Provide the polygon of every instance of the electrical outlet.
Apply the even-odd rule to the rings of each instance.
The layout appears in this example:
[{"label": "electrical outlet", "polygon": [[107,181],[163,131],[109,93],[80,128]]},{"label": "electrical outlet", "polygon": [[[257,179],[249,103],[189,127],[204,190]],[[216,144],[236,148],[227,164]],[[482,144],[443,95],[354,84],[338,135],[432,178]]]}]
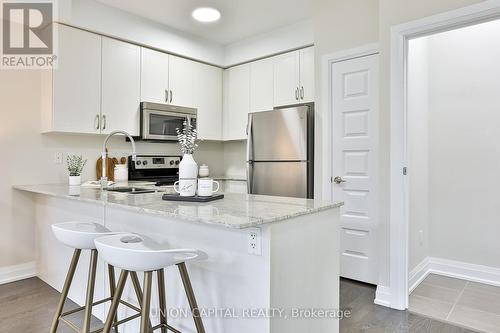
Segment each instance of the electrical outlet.
[{"label": "electrical outlet", "polygon": [[248,230],[248,253],[254,255],[260,256],[262,254],[261,245],[261,230],[258,228],[253,228]]},{"label": "electrical outlet", "polygon": [[63,153],[61,152],[56,152],[54,156],[54,163],[59,165],[62,164],[63,164]]}]

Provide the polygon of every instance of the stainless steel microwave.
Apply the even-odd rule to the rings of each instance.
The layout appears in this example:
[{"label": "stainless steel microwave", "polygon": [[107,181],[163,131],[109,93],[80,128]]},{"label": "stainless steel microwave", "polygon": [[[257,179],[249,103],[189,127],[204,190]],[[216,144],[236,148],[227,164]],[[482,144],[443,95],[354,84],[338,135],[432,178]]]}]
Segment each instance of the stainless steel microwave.
[{"label": "stainless steel microwave", "polygon": [[177,140],[177,128],[182,129],[185,122],[192,125],[195,130],[197,127],[197,109],[170,105],[146,102],[140,102],[140,117],[141,139],[144,140],[151,140],[168,141]]}]

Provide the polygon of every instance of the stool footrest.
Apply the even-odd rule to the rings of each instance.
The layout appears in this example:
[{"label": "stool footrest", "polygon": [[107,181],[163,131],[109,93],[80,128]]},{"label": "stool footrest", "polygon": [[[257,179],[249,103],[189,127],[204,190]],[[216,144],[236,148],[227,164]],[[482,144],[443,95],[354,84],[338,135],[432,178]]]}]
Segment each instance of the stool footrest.
[{"label": "stool footrest", "polygon": [[160,324],[155,326],[151,329],[154,331],[161,328],[166,328],[171,331],[175,333],[182,333],[182,332],[171,326],[167,324]]},{"label": "stool footrest", "polygon": [[[127,322],[139,318],[141,315],[141,309],[138,307],[126,301],[120,300],[120,304],[124,305],[138,313],[131,316],[118,321],[111,326],[114,328]],[[65,312],[60,315],[59,320],[65,323],[69,328],[78,333],[80,333],[80,329],[70,321],[64,317],[80,312],[85,310],[85,305]],[[92,307],[102,304],[109,301],[112,301],[113,297],[109,297],[92,303]],[[103,331],[103,328],[101,328],[91,332],[92,333],[99,333]],[[177,330],[172,330],[176,333],[182,333]]]}]

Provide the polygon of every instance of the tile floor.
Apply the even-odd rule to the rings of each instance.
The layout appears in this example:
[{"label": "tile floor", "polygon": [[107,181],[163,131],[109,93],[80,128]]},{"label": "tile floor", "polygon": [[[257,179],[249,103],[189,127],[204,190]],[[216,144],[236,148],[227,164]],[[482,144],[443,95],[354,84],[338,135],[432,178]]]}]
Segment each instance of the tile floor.
[{"label": "tile floor", "polygon": [[449,322],[453,324],[481,331],[495,333],[500,333],[500,287],[494,286],[431,274],[410,294],[409,305],[409,311],[414,313]]}]

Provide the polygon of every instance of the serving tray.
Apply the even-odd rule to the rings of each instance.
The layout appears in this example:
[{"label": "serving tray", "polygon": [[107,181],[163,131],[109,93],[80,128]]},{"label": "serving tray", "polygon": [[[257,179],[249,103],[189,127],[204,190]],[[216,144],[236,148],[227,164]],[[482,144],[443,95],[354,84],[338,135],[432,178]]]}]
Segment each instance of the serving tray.
[{"label": "serving tray", "polygon": [[170,201],[176,201],[193,202],[197,202],[202,203],[209,202],[221,199],[225,198],[223,194],[214,195],[206,197],[197,196],[189,197],[185,197],[181,196],[178,194],[164,194],[162,197],[163,200]]}]

